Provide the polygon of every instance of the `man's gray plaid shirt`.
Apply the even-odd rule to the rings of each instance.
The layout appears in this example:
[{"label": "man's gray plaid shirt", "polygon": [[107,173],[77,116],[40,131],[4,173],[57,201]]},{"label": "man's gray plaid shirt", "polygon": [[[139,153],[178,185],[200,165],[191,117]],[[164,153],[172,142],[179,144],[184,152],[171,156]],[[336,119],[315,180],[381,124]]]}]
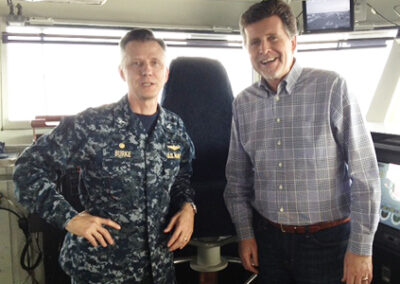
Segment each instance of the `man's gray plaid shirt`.
[{"label": "man's gray plaid shirt", "polygon": [[294,225],[304,225],[336,220],[351,216],[351,232],[348,250],[359,255],[371,255],[373,239],[379,220],[380,192],[379,177],[376,158],[371,137],[365,126],[356,101],[348,92],[345,80],[334,72],[305,68],[296,63],[280,84],[276,93],[272,92],[264,80],[254,84],[238,95],[234,102],[231,141],[226,173],[228,182],[225,193],[225,199],[240,239],[253,238],[252,215],[253,208],[266,218],[276,223]]}]

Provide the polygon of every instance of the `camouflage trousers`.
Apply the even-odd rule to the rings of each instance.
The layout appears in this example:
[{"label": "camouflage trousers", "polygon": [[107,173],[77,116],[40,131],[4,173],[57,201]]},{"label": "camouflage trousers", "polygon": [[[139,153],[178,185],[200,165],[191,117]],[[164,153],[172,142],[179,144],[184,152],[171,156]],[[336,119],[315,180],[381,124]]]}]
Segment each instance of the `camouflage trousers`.
[{"label": "camouflage trousers", "polygon": [[[126,281],[128,282],[123,282],[123,284],[154,284],[151,273],[149,271],[144,277],[144,279],[140,282],[134,282]],[[71,278],[71,284],[88,284],[85,282],[79,281],[75,279]],[[96,283],[99,284],[113,284],[111,283]],[[120,283],[119,281],[118,283]]]},{"label": "camouflage trousers", "polygon": [[[129,284],[154,284],[152,280],[152,277],[150,276],[148,277],[139,283],[133,283],[133,282]],[[73,279],[71,279],[71,284],[86,284],[88,283],[84,283],[82,282],[76,281]],[[103,283],[106,284],[111,284],[109,283]],[[99,284],[101,284],[100,282]]]}]

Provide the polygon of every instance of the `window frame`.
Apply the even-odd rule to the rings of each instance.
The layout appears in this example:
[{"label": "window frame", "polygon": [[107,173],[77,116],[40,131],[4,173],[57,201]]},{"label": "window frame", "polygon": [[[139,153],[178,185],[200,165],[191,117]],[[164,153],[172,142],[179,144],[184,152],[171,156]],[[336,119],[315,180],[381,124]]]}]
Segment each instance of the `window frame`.
[{"label": "window frame", "polygon": [[[390,30],[382,30],[378,31],[342,33],[332,34],[304,35],[298,36],[298,45],[297,52],[304,52],[330,50],[366,48],[382,46],[382,42],[388,39],[395,39],[397,33]],[[243,44],[239,33],[225,34],[227,33],[214,33],[210,31],[202,31],[184,30],[176,31],[165,29],[153,29],[157,37],[160,37],[164,39],[168,47],[194,47],[207,48],[211,47],[226,48],[243,48]],[[2,40],[0,43],[0,53],[2,65],[0,85],[1,89],[1,118],[0,125],[2,130],[31,129],[30,121],[10,121],[8,105],[9,101],[7,83],[7,42],[12,42],[4,36],[9,36],[7,33],[5,23],[1,21],[0,26],[0,31],[2,34]],[[120,36],[108,37],[110,36],[98,36],[72,35],[61,40],[64,36],[60,34],[46,36],[46,33],[42,33],[33,41],[41,43],[46,42],[68,43],[75,44],[79,43],[104,44],[118,44]],[[61,26],[61,28],[78,29],[93,29],[93,31],[112,30],[118,30],[122,34],[131,29],[123,26],[119,28],[102,26]],[[258,80],[259,76],[253,70],[252,74],[253,82]],[[57,28],[57,26],[44,26],[41,28]],[[28,35],[28,38],[33,38],[33,35]]]},{"label": "window frame", "polygon": [[[120,27],[119,28],[103,26],[57,26],[27,27],[43,31],[41,32],[8,32],[5,25],[1,30],[2,40],[0,43],[2,68],[0,76],[1,92],[0,102],[1,112],[1,119],[0,124],[2,130],[8,130],[31,129],[31,121],[13,121],[9,120],[9,101],[7,79],[7,53],[8,43],[30,43],[45,44],[49,43],[70,44],[118,45],[120,37],[132,28]],[[242,49],[242,44],[240,33],[227,34],[218,32],[185,30],[175,31],[164,29],[152,29],[156,36],[162,38],[168,47],[178,47],[182,48],[187,47],[212,48],[227,48]],[[42,32],[48,30],[60,28],[60,32],[64,28],[80,31],[80,29],[87,30],[93,30],[94,34],[98,31],[115,31],[121,35],[115,36],[110,36],[85,34],[51,33]]]}]

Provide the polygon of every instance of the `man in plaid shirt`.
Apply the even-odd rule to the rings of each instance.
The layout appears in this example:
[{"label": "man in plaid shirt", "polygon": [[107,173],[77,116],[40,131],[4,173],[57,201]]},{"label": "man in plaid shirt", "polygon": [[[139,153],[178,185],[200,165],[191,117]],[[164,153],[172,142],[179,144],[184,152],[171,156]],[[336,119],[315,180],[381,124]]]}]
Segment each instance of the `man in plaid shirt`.
[{"label": "man in plaid shirt", "polygon": [[248,270],[259,274],[259,283],[308,283],[329,284],[345,282],[349,284],[366,284],[372,281],[372,242],[379,221],[380,189],[377,163],[372,141],[355,100],[348,92],[345,80],[334,72],[300,67],[294,56],[296,45],[296,19],[286,2],[278,0],[269,0],[254,4],[242,15],[240,23],[245,44],[254,68],[261,76],[261,80],[241,92],[234,101],[230,148],[226,172],[228,182],[224,196],[240,241],[240,254],[244,267]]}]

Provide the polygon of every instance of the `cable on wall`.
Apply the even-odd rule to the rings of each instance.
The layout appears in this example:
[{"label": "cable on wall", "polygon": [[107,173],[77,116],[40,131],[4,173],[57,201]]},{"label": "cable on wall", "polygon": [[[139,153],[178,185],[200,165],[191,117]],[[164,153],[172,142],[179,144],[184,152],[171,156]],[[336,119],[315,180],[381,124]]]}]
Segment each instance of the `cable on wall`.
[{"label": "cable on wall", "polygon": [[[6,211],[12,214],[17,217],[19,228],[23,231],[25,238],[25,244],[21,253],[20,260],[20,264],[22,268],[28,273],[32,280],[32,284],[40,284],[35,278],[33,272],[39,265],[42,259],[42,252],[40,248],[38,235],[36,237],[34,243],[33,237],[31,232],[29,232],[29,227],[28,220],[22,213],[18,213],[16,210],[1,206],[0,205],[0,210]],[[2,194],[0,192],[0,204],[3,199],[7,201],[11,205],[15,207],[13,203]],[[33,260],[33,256],[30,251],[35,249],[34,244],[36,247],[37,253],[37,257]]]}]

